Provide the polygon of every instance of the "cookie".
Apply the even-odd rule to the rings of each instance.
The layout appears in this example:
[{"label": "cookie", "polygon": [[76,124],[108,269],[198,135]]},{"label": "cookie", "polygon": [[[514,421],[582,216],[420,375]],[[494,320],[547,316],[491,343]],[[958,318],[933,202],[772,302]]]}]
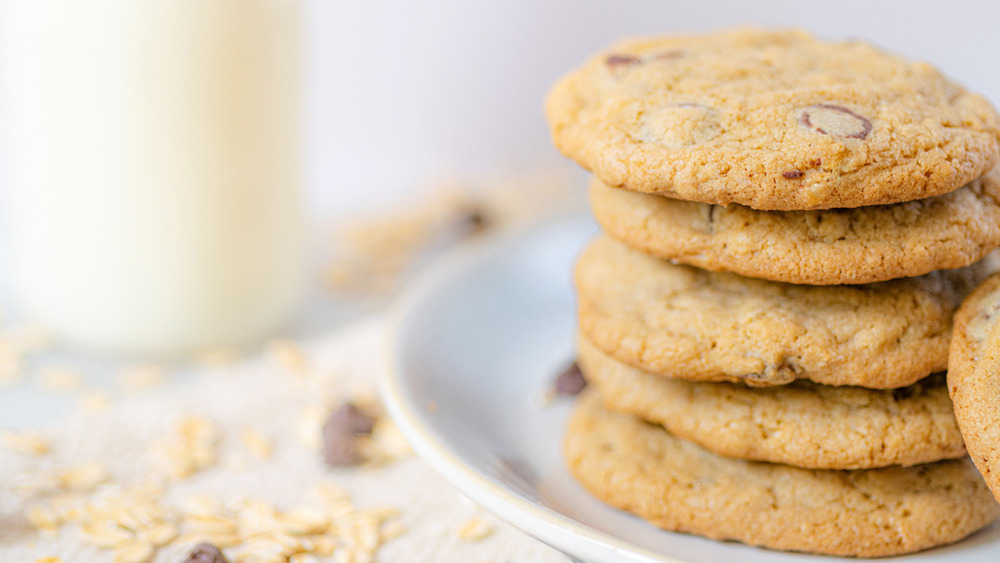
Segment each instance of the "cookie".
[{"label": "cookie", "polygon": [[937,271],[918,277],[858,286],[802,286],[762,280],[677,265],[644,254],[604,236],[591,243],[578,260],[576,270],[579,322],[582,333],[601,350],[625,363],[656,374],[685,379],[709,381],[741,381],[754,386],[780,385],[802,378],[829,385],[854,385],[873,388],[902,388],[947,367],[952,315],[966,294],[997,267],[994,254],[967,268]]},{"label": "cookie", "polygon": [[1000,117],[984,98],[966,91],[926,63],[909,61],[860,42],[826,43],[799,31],[767,31],[742,29],[706,35],[623,41],[558,82],[547,97],[546,112],[555,145],[610,186],[713,204],[735,203],[764,210],[804,210],[891,204],[948,193],[983,175],[1000,157]]},{"label": "cookie", "polygon": [[728,207],[684,201],[607,187],[596,180],[591,188],[590,197],[594,215],[608,234],[646,253],[711,270],[735,272],[746,276],[800,284],[860,284],[921,275],[934,270],[963,267],[978,260],[1000,244],[1000,170],[995,170],[963,187],[945,195],[892,205],[817,211],[759,211],[735,204]]},{"label": "cookie", "polygon": [[568,467],[585,488],[605,502],[638,515],[661,528],[777,549],[847,556],[886,556],[911,552],[958,541],[1000,517],[1000,508],[968,458],[914,466],[852,471],[810,470],[783,465],[728,459],[712,453],[634,417],[604,410],[597,395],[589,392],[582,396],[570,421],[564,444]]},{"label": "cookie", "polygon": [[949,361],[948,385],[954,405],[956,417],[971,457],[996,497],[1000,501],[1000,381],[1000,274],[986,281],[965,300],[955,316]]},{"label": "cookie", "polygon": [[694,382],[655,376],[617,361],[580,336],[578,362],[588,382],[601,392],[606,407],[664,426],[672,433],[725,457],[780,463],[813,469],[866,469],[896,465],[911,465],[961,457],[966,453],[948,394],[944,374],[936,374],[907,387],[889,391],[847,386],[826,386],[805,381],[767,388],[751,388],[741,384]]}]

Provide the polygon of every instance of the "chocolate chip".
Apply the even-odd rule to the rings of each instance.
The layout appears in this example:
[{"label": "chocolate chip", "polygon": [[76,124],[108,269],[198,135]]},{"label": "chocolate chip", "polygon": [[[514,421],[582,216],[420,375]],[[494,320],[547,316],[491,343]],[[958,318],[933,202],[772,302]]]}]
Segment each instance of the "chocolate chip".
[{"label": "chocolate chip", "polygon": [[577,363],[574,362],[564,371],[557,376],[554,385],[555,390],[560,394],[569,395],[577,395],[588,385]]},{"label": "chocolate chip", "polygon": [[901,388],[893,389],[892,392],[893,399],[896,401],[904,400],[910,397],[914,394],[914,390],[910,387],[903,387]]},{"label": "chocolate chip", "polygon": [[796,170],[789,170],[782,173],[782,176],[786,179],[798,179],[802,178],[805,174],[803,171],[795,169]]},{"label": "chocolate chip", "polygon": [[818,133],[838,137],[865,139],[872,128],[872,123],[867,118],[841,106],[830,104],[816,104],[806,108],[800,115],[800,123],[806,127]]},{"label": "chocolate chip", "polygon": [[818,158],[809,161],[809,165],[813,167],[817,167],[821,166],[822,162],[822,160]]},{"label": "chocolate chip", "polygon": [[655,60],[671,60],[680,58],[685,55],[685,51],[678,49],[666,51],[657,54],[649,58]]},{"label": "chocolate chip", "polygon": [[364,461],[357,435],[345,431],[341,429],[335,429],[324,427],[323,431],[324,447],[324,460],[327,465],[334,467],[342,467],[358,465]]},{"label": "chocolate chip", "polygon": [[208,543],[200,543],[195,546],[182,563],[230,563],[219,548],[212,544]]},{"label": "chocolate chip", "polygon": [[606,58],[605,62],[610,69],[615,70],[641,62],[641,58],[631,55],[612,54]]},{"label": "chocolate chip", "polygon": [[374,424],[374,417],[365,412],[352,403],[348,402],[333,411],[332,411],[324,425],[324,433],[327,429],[336,430],[342,430],[349,434],[371,434]]},{"label": "chocolate chip", "polygon": [[461,216],[462,223],[465,230],[469,235],[478,234],[488,229],[492,226],[492,221],[483,209],[471,206],[468,209],[464,210]]},{"label": "chocolate chip", "polygon": [[324,460],[329,466],[339,467],[357,465],[365,460],[357,436],[371,434],[374,424],[374,418],[352,403],[348,402],[331,412],[322,429],[324,448]]}]

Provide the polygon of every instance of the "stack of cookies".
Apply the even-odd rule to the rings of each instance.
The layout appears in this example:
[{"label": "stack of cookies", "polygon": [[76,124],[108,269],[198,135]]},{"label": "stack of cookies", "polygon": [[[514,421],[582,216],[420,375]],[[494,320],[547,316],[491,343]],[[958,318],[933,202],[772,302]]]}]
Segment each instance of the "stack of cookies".
[{"label": "stack of cookies", "polygon": [[591,386],[579,399],[564,445],[571,472],[595,496],[664,528],[780,549],[839,555],[880,556],[905,553],[957,541],[1000,517],[1000,508],[967,455],[945,382],[953,315],[965,296],[1000,267],[991,251],[1000,244],[1000,172],[989,172],[1000,156],[1000,117],[983,97],[969,93],[926,64],[908,61],[859,42],[826,44],[804,33],[739,30],[714,35],[623,42],[560,81],[549,95],[547,113],[557,148],[594,173],[591,207],[605,234],[582,252],[576,271],[579,311],[579,365]]}]

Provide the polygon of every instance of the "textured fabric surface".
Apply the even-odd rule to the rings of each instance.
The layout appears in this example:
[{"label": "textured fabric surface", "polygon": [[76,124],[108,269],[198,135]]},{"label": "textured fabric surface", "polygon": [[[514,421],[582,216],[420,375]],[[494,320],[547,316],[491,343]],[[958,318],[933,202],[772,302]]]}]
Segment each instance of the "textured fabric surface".
[{"label": "textured fabric surface", "polygon": [[[227,367],[210,370],[196,380],[123,400],[96,414],[74,414],[43,431],[53,439],[51,453],[33,459],[0,450],[0,561],[30,562],[45,556],[57,556],[67,563],[113,562],[112,551],[84,545],[73,525],[64,526],[56,535],[40,534],[29,525],[23,511],[40,497],[30,498],[17,489],[26,480],[57,468],[98,460],[107,464],[113,483],[134,483],[157,471],[151,445],[164,436],[185,415],[203,416],[217,424],[221,432],[218,464],[167,486],[165,498],[173,503],[193,494],[206,493],[224,501],[246,497],[262,499],[281,509],[309,500],[310,492],[319,484],[332,483],[345,489],[358,508],[396,508],[406,533],[386,543],[378,552],[377,561],[438,562],[564,562],[568,559],[519,531],[481,512],[414,456],[379,467],[335,469],[324,466],[319,452],[306,446],[298,437],[302,414],[375,390],[386,328],[381,318],[354,325],[332,336],[307,345],[308,376],[294,375],[265,359],[255,358]],[[250,457],[238,438],[245,429],[253,429],[273,441],[272,457],[263,460]],[[488,522],[493,532],[480,540],[463,540],[456,531],[475,517]],[[157,552],[156,563],[181,562],[193,544],[177,541]]]}]

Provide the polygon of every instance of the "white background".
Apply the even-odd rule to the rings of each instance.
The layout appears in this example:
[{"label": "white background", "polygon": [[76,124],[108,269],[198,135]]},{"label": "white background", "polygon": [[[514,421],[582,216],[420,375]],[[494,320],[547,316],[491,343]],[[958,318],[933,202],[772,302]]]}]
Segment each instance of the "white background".
[{"label": "white background", "polygon": [[860,37],[910,57],[930,61],[961,82],[1000,104],[1000,0],[906,1],[850,0],[809,1],[497,0],[314,0],[307,8],[308,54],[308,188],[315,209],[336,213],[417,196],[412,194],[443,178],[472,178],[555,162],[570,168],[551,148],[541,109],[546,91],[559,76],[582,62],[588,55],[625,35],[704,31],[737,25],[798,26],[830,39]]}]

